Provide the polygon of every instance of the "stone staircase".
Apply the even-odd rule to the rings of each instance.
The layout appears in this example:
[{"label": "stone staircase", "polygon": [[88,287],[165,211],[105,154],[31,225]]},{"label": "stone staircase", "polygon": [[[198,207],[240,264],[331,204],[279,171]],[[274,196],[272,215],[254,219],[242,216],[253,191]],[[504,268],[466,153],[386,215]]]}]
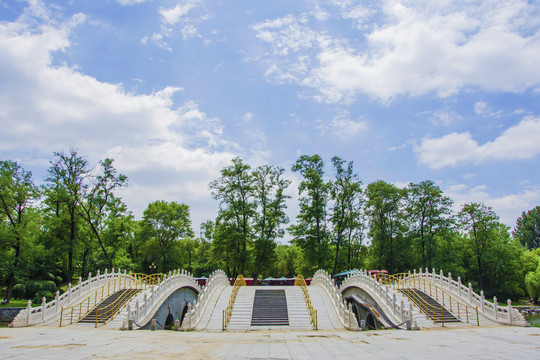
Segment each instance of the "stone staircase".
[{"label": "stone staircase", "polygon": [[400,289],[399,291],[405,295],[418,306],[417,301],[414,300],[419,297],[427,303],[429,307],[438,308],[436,309],[442,308],[442,311],[438,310],[434,313],[427,312],[426,316],[432,320],[436,323],[457,323],[462,322],[457,318],[445,308],[436,300],[427,294],[417,289]]},{"label": "stone staircase", "polygon": [[284,289],[261,289],[255,291],[251,321],[251,326],[289,326],[289,321],[286,295]]},{"label": "stone staircase", "polygon": [[251,286],[241,286],[237,294],[232,311],[229,323],[227,326],[227,331],[248,331],[251,324],[251,317],[254,298],[255,292],[255,287]]},{"label": "stone staircase", "polygon": [[[127,295],[127,299],[131,298],[131,297],[141,290],[124,289],[114,293],[104,300],[99,304],[89,313],[82,319],[78,322],[83,324],[88,323],[93,323],[91,324],[99,323],[103,323],[111,319],[116,313],[116,311],[109,311],[109,316],[106,316],[106,314],[100,310],[99,314],[97,309],[103,309],[118,299],[122,295],[126,296]],[[125,294],[130,291],[132,294]]]}]

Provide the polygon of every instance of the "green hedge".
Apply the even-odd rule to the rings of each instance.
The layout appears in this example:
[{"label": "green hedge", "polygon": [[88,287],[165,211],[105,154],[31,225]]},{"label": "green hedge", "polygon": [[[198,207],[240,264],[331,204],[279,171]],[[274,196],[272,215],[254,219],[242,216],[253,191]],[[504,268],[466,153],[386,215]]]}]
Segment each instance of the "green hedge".
[{"label": "green hedge", "polygon": [[41,291],[45,291],[53,293],[57,292],[56,291],[56,284],[52,281],[48,281],[32,280],[25,283],[26,287],[26,297],[29,298],[34,298]]},{"label": "green hedge", "polygon": [[13,288],[13,298],[18,299],[26,299],[26,288],[25,284],[16,284]]}]

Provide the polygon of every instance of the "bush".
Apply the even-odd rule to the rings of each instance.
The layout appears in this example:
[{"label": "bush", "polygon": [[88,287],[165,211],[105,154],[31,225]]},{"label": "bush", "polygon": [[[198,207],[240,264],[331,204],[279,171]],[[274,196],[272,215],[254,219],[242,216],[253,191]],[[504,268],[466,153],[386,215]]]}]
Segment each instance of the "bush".
[{"label": "bush", "polygon": [[46,302],[50,302],[51,301],[55,298],[55,294],[52,293],[52,292],[44,290],[42,290],[38,292],[32,301],[32,302],[34,305],[38,305],[42,303],[42,298],[44,297],[46,298]]},{"label": "bush", "polygon": [[25,283],[26,287],[26,296],[29,298],[34,298],[38,292],[43,290],[43,288],[42,281],[30,280]]},{"label": "bush", "polygon": [[13,288],[13,297],[16,299],[25,299],[26,297],[26,286],[23,284],[16,284]]},{"label": "bush", "polygon": [[57,292],[56,291],[56,284],[52,281],[46,281],[33,280],[26,282],[26,295],[28,298],[32,298],[36,297],[39,292],[42,291],[47,291],[53,293]]}]

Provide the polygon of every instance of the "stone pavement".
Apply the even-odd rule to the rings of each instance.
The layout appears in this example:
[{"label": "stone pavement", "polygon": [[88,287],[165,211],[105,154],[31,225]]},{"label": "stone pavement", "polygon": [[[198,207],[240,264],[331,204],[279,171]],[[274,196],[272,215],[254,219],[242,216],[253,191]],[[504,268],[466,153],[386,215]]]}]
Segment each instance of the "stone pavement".
[{"label": "stone pavement", "polygon": [[454,359],[458,358],[475,359],[538,359],[540,355],[540,328],[528,328],[503,326],[442,329],[441,328],[417,331],[386,330],[362,332],[350,332],[343,330],[295,331],[256,331],[241,333],[180,332],[166,331],[125,331],[76,327],[63,328],[43,326],[24,328],[0,328],[0,359],[166,359],[337,359]]}]

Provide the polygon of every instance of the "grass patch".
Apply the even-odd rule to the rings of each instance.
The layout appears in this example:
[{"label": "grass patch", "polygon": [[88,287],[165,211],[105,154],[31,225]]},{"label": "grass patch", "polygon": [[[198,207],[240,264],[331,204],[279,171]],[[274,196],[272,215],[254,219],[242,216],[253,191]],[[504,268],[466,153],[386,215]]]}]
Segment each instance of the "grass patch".
[{"label": "grass patch", "polygon": [[28,300],[24,299],[11,299],[9,303],[4,305],[0,305],[0,308],[10,308],[14,307],[15,308],[19,307],[23,308],[27,306],[27,304]]}]

